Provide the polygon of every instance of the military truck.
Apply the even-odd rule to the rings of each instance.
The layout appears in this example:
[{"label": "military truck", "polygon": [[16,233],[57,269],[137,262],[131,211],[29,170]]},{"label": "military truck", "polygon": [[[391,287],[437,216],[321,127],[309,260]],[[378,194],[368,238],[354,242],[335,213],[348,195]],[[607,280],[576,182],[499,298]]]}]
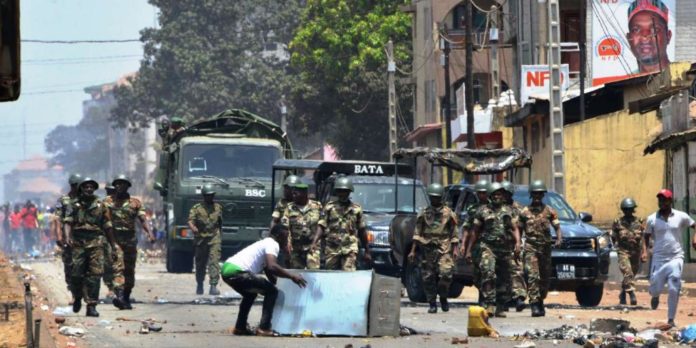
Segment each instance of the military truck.
[{"label": "military truck", "polygon": [[268,229],[272,208],[272,166],[275,160],[292,157],[292,147],[284,132],[274,123],[244,110],[232,109],[191,125],[164,145],[159,160],[159,168],[155,186],[163,198],[167,226],[166,241],[166,271],[176,273],[193,271],[193,235],[187,224],[189,210],[194,204],[202,202],[201,189],[205,184],[212,184],[216,191],[216,201],[223,205],[222,250],[223,259],[261,238],[262,232]]},{"label": "military truck", "polygon": [[[344,160],[340,161],[304,160],[279,160],[274,165],[274,172],[291,172],[302,176],[306,172],[312,172],[314,195],[323,205],[333,199],[333,187],[336,179],[341,175],[345,175],[351,178],[354,188],[351,199],[362,206],[366,224],[372,259],[372,265],[364,264],[362,257],[358,257],[358,269],[364,269],[374,268],[377,273],[392,276],[398,276],[400,269],[393,258],[389,241],[389,224],[397,212],[417,210],[428,205],[425,189],[422,183],[411,178],[413,168],[403,163],[398,166],[398,177],[395,163]],[[275,182],[281,182],[279,177]]]}]

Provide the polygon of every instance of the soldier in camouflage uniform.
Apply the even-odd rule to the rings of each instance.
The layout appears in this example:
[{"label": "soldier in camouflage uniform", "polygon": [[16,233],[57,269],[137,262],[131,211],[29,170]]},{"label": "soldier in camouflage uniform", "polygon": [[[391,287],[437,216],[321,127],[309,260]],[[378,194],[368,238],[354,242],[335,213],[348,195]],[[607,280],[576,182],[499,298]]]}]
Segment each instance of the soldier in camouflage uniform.
[{"label": "soldier in camouflage uniform", "polygon": [[359,246],[358,239],[362,242],[365,250],[364,259],[369,263],[371,259],[367,238],[366,227],[361,206],[351,201],[349,197],[353,189],[352,181],[347,177],[339,175],[334,185],[334,194],[339,199],[328,202],[324,208],[322,219],[318,223],[319,227],[313,241],[311,251],[317,250],[321,239],[325,236],[326,244],[324,250],[325,260],[325,268],[331,270],[355,271]]},{"label": "soldier in camouflage uniform", "polygon": [[213,188],[210,184],[206,184],[201,191],[204,198],[204,202],[195,204],[190,210],[188,220],[188,224],[194,235],[196,275],[197,287],[196,294],[200,295],[203,294],[203,284],[207,267],[210,286],[209,295],[220,295],[217,286],[220,276],[221,241],[222,219],[223,210],[222,205],[214,201],[215,192]]},{"label": "soldier in camouflage uniform", "polygon": [[482,179],[477,181],[474,187],[478,201],[467,209],[467,217],[462,226],[462,240],[460,254],[463,255],[467,263],[472,264],[473,272],[473,281],[474,285],[479,291],[479,305],[483,305],[483,300],[482,293],[480,290],[480,281],[481,275],[479,267],[480,260],[479,258],[480,254],[478,249],[473,247],[472,243],[473,227],[473,220],[477,210],[482,206],[488,203],[488,195],[487,190],[489,183],[486,179]]},{"label": "soldier in camouflage uniform", "polygon": [[73,201],[77,198],[79,193],[78,186],[82,179],[81,174],[72,174],[69,178],[70,189],[69,193],[60,197],[56,205],[56,210],[55,214],[59,220],[59,230],[56,236],[58,246],[62,248],[61,257],[64,268],[64,275],[68,290],[72,292],[70,287],[72,276],[71,278],[72,266],[72,248],[65,241],[64,226],[66,215]]},{"label": "soldier in camouflage uniform", "polygon": [[283,215],[289,203],[293,202],[293,197],[294,191],[293,189],[294,185],[300,182],[299,177],[295,175],[290,175],[284,180],[283,187],[283,196],[276,204],[272,213],[272,219],[271,228],[276,224],[280,222]]},{"label": "soldier in camouflage uniform", "polygon": [[553,227],[557,236],[555,244],[558,248],[562,242],[562,234],[560,228],[560,222],[556,211],[542,201],[547,189],[542,181],[536,180],[530,186],[531,205],[523,209],[519,219],[524,228],[525,237],[524,254],[524,264],[528,277],[528,295],[533,317],[544,316],[545,310],[543,302],[548,292],[552,261],[551,254],[552,240],[549,227]]},{"label": "soldier in camouflage uniform", "polygon": [[[525,300],[527,296],[527,292],[524,279],[523,262],[518,258],[513,258],[512,265],[511,281],[509,285],[508,294],[510,300],[516,308],[517,313],[525,309]],[[513,200],[514,188],[511,182],[506,180],[501,183],[504,189],[504,197],[507,205],[511,208],[513,215],[518,221],[523,208],[522,206]],[[508,238],[512,248],[514,248],[514,238]]]},{"label": "soldier in camouflage uniform", "polygon": [[[518,257],[520,249],[520,241],[516,218],[511,210],[505,203],[502,184],[498,183],[491,183],[488,188],[489,204],[483,206],[476,212],[473,223],[474,229],[473,242],[478,243],[477,247],[480,251],[481,288],[486,308],[490,315],[498,317],[506,317],[505,310],[505,295],[507,291],[507,285],[510,281],[510,271],[513,254]],[[515,240],[514,248],[510,248],[509,235]]]},{"label": "soldier in camouflage uniform", "polygon": [[[104,266],[104,270],[102,278],[103,281],[108,290],[107,295],[107,299],[115,300],[117,297],[115,293],[114,276],[114,263],[109,261],[114,257],[112,254],[113,252],[109,243],[104,243],[104,258],[105,262]],[[105,199],[115,194],[115,188],[111,185],[107,185],[103,188],[105,188],[106,195]]]},{"label": "soldier in camouflage uniform", "polygon": [[103,272],[105,235],[109,244],[115,249],[115,241],[112,233],[111,219],[109,209],[93,193],[98,187],[98,183],[90,178],[84,178],[79,185],[80,195],[72,203],[66,211],[65,224],[66,243],[72,247],[73,261],[71,289],[74,298],[73,309],[75,313],[80,311],[83,297],[87,305],[86,316],[99,317],[96,307],[99,295],[100,280]]},{"label": "soldier in camouflage uniform", "polygon": [[150,242],[154,242],[155,238],[147,223],[144,206],[138,199],[130,196],[128,190],[131,186],[130,180],[124,175],[118,175],[111,184],[115,187],[116,193],[107,197],[104,202],[111,211],[113,231],[117,246],[115,250],[117,261],[113,264],[114,276],[114,284],[116,295],[113,301],[120,309],[132,309],[130,296],[135,282],[135,269],[137,258],[137,239],[135,221],[139,220],[144,231],[147,235]]},{"label": "soldier in camouflage uniform", "polygon": [[308,199],[308,185],[299,182],[294,184],[294,201],[289,203],[286,208],[281,219],[281,223],[289,228],[291,249],[290,256],[290,268],[299,269],[320,269],[320,254],[319,250],[311,248],[314,235],[315,235],[322,213],[322,206],[319,202]]},{"label": "soldier in camouflage uniform", "polygon": [[423,210],[418,214],[413,238],[414,242],[408,257],[411,262],[415,262],[417,255],[420,256],[420,266],[425,294],[430,306],[428,313],[437,313],[437,297],[439,293],[441,306],[444,312],[450,310],[447,299],[452,280],[454,265],[454,260],[458,255],[459,238],[456,232],[457,226],[457,218],[453,211],[441,202],[445,190],[440,183],[432,183],[427,188],[427,193],[430,199],[431,205]]},{"label": "soldier in camouflage uniform", "polygon": [[630,305],[637,305],[634,286],[634,278],[640,265],[640,258],[641,254],[645,248],[643,241],[643,233],[645,229],[645,224],[643,219],[634,216],[635,209],[637,206],[635,202],[632,198],[625,198],[620,205],[623,215],[615,220],[612,227],[612,238],[617,248],[618,261],[619,267],[623,275],[622,288],[619,299],[622,305],[626,305],[626,292],[630,297]]}]

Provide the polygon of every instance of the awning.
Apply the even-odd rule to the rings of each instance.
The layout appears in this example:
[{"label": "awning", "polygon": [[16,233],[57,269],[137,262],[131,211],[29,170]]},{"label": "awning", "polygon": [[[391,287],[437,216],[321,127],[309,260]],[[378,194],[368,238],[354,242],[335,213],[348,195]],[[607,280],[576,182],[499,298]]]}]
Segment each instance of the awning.
[{"label": "awning", "polygon": [[680,146],[688,142],[696,140],[696,128],[692,128],[685,131],[674,133],[664,137],[659,137],[650,143],[644,150],[644,155],[651,154],[658,150],[666,150],[675,148]]},{"label": "awning", "polygon": [[391,156],[395,159],[411,159],[422,157],[434,164],[444,166],[457,171],[473,174],[494,174],[521,167],[531,167],[532,161],[531,156],[524,150],[519,148],[499,149],[486,150],[476,149],[463,149],[461,150],[419,147],[411,149],[399,149]]},{"label": "awning", "polygon": [[442,123],[429,123],[431,124],[426,124],[418,126],[412,131],[408,133],[404,137],[406,141],[412,142],[417,141],[422,139],[426,136],[442,129]]}]

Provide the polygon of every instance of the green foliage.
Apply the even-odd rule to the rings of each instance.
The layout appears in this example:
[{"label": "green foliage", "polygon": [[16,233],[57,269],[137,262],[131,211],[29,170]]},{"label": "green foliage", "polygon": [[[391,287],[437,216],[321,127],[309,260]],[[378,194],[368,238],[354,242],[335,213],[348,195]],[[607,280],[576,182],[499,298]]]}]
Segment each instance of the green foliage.
[{"label": "green foliage", "polygon": [[[391,39],[394,43],[394,57],[398,66],[409,70],[411,46],[411,16],[399,10],[398,6],[411,2],[407,0],[309,0],[303,13],[301,23],[290,45],[292,67],[297,71],[300,83],[296,85],[291,96],[296,112],[295,125],[306,133],[321,132],[327,141],[336,147],[342,157],[348,159],[388,159],[388,100],[386,43]],[[405,114],[410,114],[411,104],[411,92],[408,86],[397,85],[398,104]]]}]

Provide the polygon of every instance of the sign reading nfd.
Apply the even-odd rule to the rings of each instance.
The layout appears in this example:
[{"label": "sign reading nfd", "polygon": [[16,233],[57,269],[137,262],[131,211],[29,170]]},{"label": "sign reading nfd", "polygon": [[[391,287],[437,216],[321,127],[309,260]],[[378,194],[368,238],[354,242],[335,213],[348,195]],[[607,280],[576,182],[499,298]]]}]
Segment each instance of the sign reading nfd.
[{"label": "sign reading nfd", "polygon": [[[550,86],[550,73],[548,65],[522,65],[521,70],[521,104],[523,105],[529,102],[529,98],[533,96],[544,96],[548,97]],[[569,67],[566,63],[561,66],[561,80],[563,94],[568,89],[569,83]]]}]

